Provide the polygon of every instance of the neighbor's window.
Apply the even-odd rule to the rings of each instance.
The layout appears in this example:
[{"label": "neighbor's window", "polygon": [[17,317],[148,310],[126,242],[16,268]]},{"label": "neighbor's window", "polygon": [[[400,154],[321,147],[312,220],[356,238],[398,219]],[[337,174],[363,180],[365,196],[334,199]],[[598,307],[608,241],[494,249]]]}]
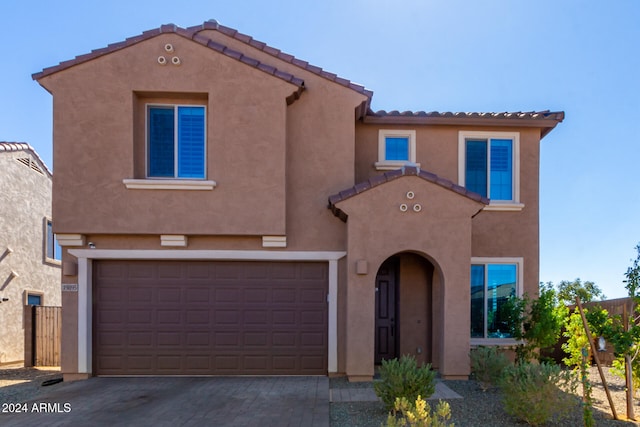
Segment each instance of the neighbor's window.
[{"label": "neighbor's window", "polygon": [[176,178],[205,179],[205,107],[189,105],[149,105],[147,109],[147,175],[151,178]]},{"label": "neighbor's window", "polygon": [[27,296],[27,305],[42,305],[42,295],[40,294],[36,294],[28,293]]},{"label": "neighbor's window", "polygon": [[503,202],[518,202],[519,196],[519,181],[518,177],[519,169],[519,139],[517,133],[461,132],[460,143],[461,164],[459,168],[460,172],[460,184],[470,190],[499,203]]},{"label": "neighbor's window", "polygon": [[511,298],[519,295],[519,271],[521,263],[515,262],[474,262],[471,266],[471,338],[512,338],[510,331],[510,325],[504,312],[505,303]]},{"label": "neighbor's window", "polygon": [[397,169],[407,164],[414,164],[416,160],[416,134],[415,130],[389,130],[383,129],[379,130],[378,151],[378,162],[374,163],[378,170],[386,170]]},{"label": "neighbor's window", "polygon": [[53,228],[52,221],[47,219],[46,222],[46,234],[45,238],[46,252],[46,259],[51,260],[61,261],[62,257],[62,250],[53,232]]}]

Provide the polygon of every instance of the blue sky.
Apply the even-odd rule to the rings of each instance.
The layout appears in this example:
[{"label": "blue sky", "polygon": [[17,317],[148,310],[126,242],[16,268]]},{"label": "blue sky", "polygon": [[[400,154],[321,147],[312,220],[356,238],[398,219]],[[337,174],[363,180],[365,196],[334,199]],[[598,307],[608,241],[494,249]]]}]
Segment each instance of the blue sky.
[{"label": "blue sky", "polygon": [[611,2],[566,0],[515,1],[511,0],[440,0],[384,1],[372,0],[222,1],[112,0],[108,2],[87,0],[33,1],[3,0],[0,4],[0,39],[5,42],[0,72],[0,140],[29,142],[52,169],[52,97],[31,78],[31,74],[63,61],[167,23],[188,27],[212,18],[268,44],[374,90],[373,108],[386,110],[499,112],[504,111],[565,110],[566,119],[541,142],[541,281],[591,280],[601,287],[609,298],[625,297],[624,274],[636,254],[634,248],[640,241],[640,196],[638,191],[640,151],[640,1],[618,0]]}]

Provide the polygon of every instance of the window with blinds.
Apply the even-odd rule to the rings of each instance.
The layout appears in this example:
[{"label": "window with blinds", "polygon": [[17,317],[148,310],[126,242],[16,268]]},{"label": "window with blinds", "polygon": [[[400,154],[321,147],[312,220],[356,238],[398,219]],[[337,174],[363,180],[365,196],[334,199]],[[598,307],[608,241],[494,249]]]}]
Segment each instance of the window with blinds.
[{"label": "window with blinds", "polygon": [[206,152],[205,147],[205,106],[151,105],[147,107],[147,175],[151,178],[171,178],[204,179],[205,175]]}]

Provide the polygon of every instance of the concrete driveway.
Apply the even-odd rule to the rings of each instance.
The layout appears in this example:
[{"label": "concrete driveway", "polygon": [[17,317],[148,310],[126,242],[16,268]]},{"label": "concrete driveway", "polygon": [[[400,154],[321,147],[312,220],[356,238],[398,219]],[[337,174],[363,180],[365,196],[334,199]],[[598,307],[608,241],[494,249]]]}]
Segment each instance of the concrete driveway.
[{"label": "concrete driveway", "polygon": [[36,425],[59,426],[212,426],[298,426],[329,427],[329,379],[324,377],[139,377],[135,378],[92,378],[88,380],[56,385],[54,389],[31,402],[0,402],[0,426],[32,426]]}]

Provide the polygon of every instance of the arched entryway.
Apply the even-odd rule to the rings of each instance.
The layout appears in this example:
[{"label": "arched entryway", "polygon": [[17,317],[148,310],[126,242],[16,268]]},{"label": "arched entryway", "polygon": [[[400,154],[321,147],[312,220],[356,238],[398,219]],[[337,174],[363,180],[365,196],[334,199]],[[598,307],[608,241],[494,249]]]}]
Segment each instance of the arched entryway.
[{"label": "arched entryway", "polygon": [[433,363],[434,347],[433,331],[434,319],[434,287],[439,283],[437,271],[432,262],[417,253],[403,252],[386,259],[378,269],[375,280],[375,343],[374,364],[380,364],[383,359],[390,359],[404,355],[413,355],[419,363]]}]

